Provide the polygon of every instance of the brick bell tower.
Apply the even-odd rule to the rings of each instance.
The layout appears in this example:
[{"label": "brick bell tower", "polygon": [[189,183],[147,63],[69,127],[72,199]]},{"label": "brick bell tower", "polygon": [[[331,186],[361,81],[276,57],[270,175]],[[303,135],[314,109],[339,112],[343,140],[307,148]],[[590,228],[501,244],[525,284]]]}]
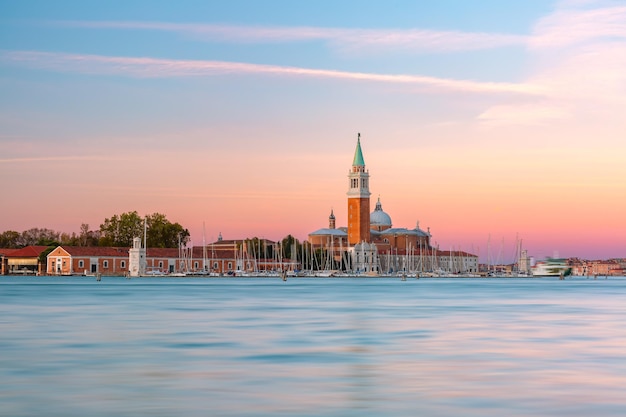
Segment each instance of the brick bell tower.
[{"label": "brick bell tower", "polygon": [[364,241],[370,243],[370,204],[369,179],[369,174],[366,170],[360,143],[360,133],[359,133],[352,167],[349,173],[349,181],[350,187],[347,193],[348,199],[348,242],[351,246]]}]

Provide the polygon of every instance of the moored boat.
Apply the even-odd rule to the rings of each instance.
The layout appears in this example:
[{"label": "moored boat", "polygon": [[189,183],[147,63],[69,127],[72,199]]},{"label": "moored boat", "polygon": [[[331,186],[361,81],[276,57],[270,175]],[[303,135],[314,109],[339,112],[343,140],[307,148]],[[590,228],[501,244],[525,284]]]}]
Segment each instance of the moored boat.
[{"label": "moored boat", "polygon": [[567,276],[571,274],[572,268],[568,265],[564,259],[548,258],[544,261],[540,261],[535,264],[532,268],[532,276]]}]

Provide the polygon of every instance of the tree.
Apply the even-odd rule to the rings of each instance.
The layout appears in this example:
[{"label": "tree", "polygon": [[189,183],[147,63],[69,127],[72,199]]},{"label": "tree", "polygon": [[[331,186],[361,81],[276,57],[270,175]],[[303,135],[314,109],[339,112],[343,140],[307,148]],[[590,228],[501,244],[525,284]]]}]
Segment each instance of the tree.
[{"label": "tree", "polygon": [[20,247],[20,233],[16,231],[9,230],[3,232],[0,236],[0,248],[7,248],[16,249]]},{"label": "tree", "polygon": [[[105,219],[104,223],[100,225],[100,231],[101,235],[100,242],[100,246],[115,246],[128,247],[132,246],[133,237],[143,237],[144,231],[144,220],[138,215],[136,211],[133,211]],[[167,219],[165,215],[158,213],[150,214],[145,217],[147,241],[147,247],[175,248],[181,243],[185,244],[190,236],[189,231],[177,223],[172,223]],[[80,229],[82,234],[84,224]]]},{"label": "tree", "polygon": [[82,223],[80,229],[80,233],[78,239],[78,245],[84,247],[97,246],[101,235],[100,231],[93,231],[89,229],[89,224]]},{"label": "tree", "polygon": [[119,216],[115,215],[110,218],[105,219],[104,223],[100,225],[101,238],[100,241],[100,246],[109,246],[128,247],[132,246],[133,237],[143,237],[143,220],[136,211],[120,214]]},{"label": "tree", "polygon": [[282,239],[281,243],[282,251],[284,258],[291,259],[297,259],[300,252],[300,242],[296,238],[289,234],[288,236]]},{"label": "tree", "polygon": [[22,232],[19,239],[19,246],[22,247],[33,245],[50,246],[54,245],[58,245],[60,233],[50,229],[44,228],[32,228]]},{"label": "tree", "polygon": [[[267,245],[267,241],[265,239],[261,239],[256,237],[246,239],[243,243],[249,256],[259,260],[262,259],[272,259],[274,256],[274,245]],[[244,248],[239,247],[240,251]]]},{"label": "tree", "polygon": [[183,228],[179,223],[172,223],[168,221],[165,215],[159,213],[156,213],[146,216],[147,226],[147,237],[148,247],[172,248],[177,247],[181,244],[186,245],[187,242],[190,235],[188,230]]},{"label": "tree", "polygon": [[61,232],[59,242],[61,245],[74,246],[78,246],[79,240],[79,238],[74,231],[70,234],[65,232]]}]

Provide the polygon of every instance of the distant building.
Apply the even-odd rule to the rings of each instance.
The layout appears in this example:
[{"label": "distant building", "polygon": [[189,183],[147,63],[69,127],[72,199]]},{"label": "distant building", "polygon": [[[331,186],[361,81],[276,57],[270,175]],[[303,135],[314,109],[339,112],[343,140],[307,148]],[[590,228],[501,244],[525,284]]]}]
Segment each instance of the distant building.
[{"label": "distant building", "polygon": [[385,273],[420,269],[424,271],[442,270],[450,273],[461,272],[478,273],[478,259],[476,255],[460,251],[440,251],[432,246],[430,229],[423,231],[417,222],[415,228],[394,228],[390,215],[384,211],[379,197],[374,210],[370,214],[370,195],[369,182],[370,176],[365,164],[359,134],[351,168],[348,175],[349,183],[347,195],[348,208],[347,215],[348,226],[336,228],[334,212],[330,213],[328,227],[311,232],[308,236],[308,242],[315,247],[336,252],[335,258],[340,259],[340,253],[348,250],[351,254],[353,271],[366,271],[373,274],[372,268]]},{"label": "distant building", "polygon": [[19,250],[20,249],[0,248],[0,275],[7,275],[9,270],[8,261],[8,256],[15,252]]},{"label": "distant building", "polygon": [[[189,275],[234,275],[246,273],[257,273],[267,271],[290,271],[299,269],[299,263],[293,260],[276,257],[268,259],[264,257],[261,248],[253,248],[245,241],[225,241],[220,238],[216,243],[190,248],[142,248],[141,238],[135,238],[132,248],[118,247],[94,247],[60,246],[52,250],[47,256],[47,268],[45,273],[49,275],[75,275],[144,276],[156,276],[172,274]],[[275,242],[262,240],[258,243],[264,247],[275,247]],[[12,262],[12,270],[16,269]]]},{"label": "distant building", "polygon": [[572,275],[585,276],[624,276],[626,272],[626,264],[625,260],[621,259],[597,260],[583,260],[576,258],[570,258],[567,263],[572,269]]},{"label": "distant building", "polygon": [[348,244],[353,245],[363,242],[370,242],[370,207],[369,172],[366,170],[360,142],[360,134],[359,132],[353,163],[349,173],[348,208]]},{"label": "distant building", "polygon": [[103,275],[124,275],[128,273],[128,265],[129,259],[128,252],[128,248],[112,247],[90,247],[68,246],[59,246],[50,252],[47,257],[47,268],[46,273],[49,275],[90,275],[99,273]]},{"label": "distant building", "polygon": [[2,254],[2,274],[15,275],[38,275],[44,273],[44,264],[39,256],[49,248],[46,246],[27,246],[23,248],[14,250],[8,249],[0,249],[0,254]]}]

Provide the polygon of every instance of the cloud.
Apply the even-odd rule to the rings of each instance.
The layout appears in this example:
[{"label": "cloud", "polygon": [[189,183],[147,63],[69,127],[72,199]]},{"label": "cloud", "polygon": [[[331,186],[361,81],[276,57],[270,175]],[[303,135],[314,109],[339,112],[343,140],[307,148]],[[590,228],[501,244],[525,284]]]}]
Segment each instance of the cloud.
[{"label": "cloud", "polygon": [[393,49],[421,53],[436,53],[488,49],[511,46],[524,46],[528,40],[527,36],[507,34],[452,31],[441,31],[421,29],[357,29],[310,27],[279,27],[206,24],[188,24],[182,23],[121,21],[63,21],[51,23],[56,25],[83,28],[98,29],[147,30],[172,32],[204,41],[216,42],[220,41],[244,43],[274,43],[316,41],[325,41],[338,48],[371,53],[373,48],[383,50]]},{"label": "cloud", "polygon": [[0,60],[16,65],[32,68],[62,72],[72,72],[88,74],[116,75],[146,78],[187,77],[232,74],[253,74],[283,76],[291,76],[402,84],[410,84],[430,89],[476,93],[508,93],[528,95],[542,94],[535,85],[498,82],[483,82],[401,74],[383,74],[269,65],[220,61],[194,60],[177,60],[140,57],[122,57],[31,51],[0,51]]},{"label": "cloud", "polygon": [[586,0],[566,0],[557,3],[555,12],[541,19],[534,25],[533,32],[528,35],[497,33],[450,31],[413,28],[409,29],[359,29],[312,27],[256,26],[234,25],[129,21],[55,21],[47,23],[55,26],[96,29],[146,30],[170,32],[208,42],[273,43],[324,41],[337,48],[354,52],[397,51],[420,53],[444,53],[490,49],[515,46],[523,46],[531,49],[556,48],[577,44],[591,39],[608,38],[626,38],[626,6],[608,1]]},{"label": "cloud", "polygon": [[564,2],[552,13],[539,20],[533,28],[529,50],[529,60],[532,64],[532,72],[526,77],[526,84],[537,86],[545,95],[531,104],[526,100],[516,100],[487,109],[477,119],[485,125],[533,125],[565,121],[571,123],[584,118],[598,125],[624,126],[620,112],[626,105],[626,13],[626,7],[605,6],[598,7],[598,2],[576,0]]},{"label": "cloud", "polygon": [[532,35],[529,39],[529,47],[534,49],[547,48],[560,48],[603,39],[613,40],[617,39],[626,40],[626,6],[614,6],[590,9],[582,9],[569,7],[555,11],[554,13],[539,20],[535,26]]},{"label": "cloud", "polygon": [[77,155],[75,156],[57,156],[35,157],[20,157],[0,158],[0,163],[18,163],[51,162],[88,161],[119,161],[126,160],[129,158],[117,157],[106,157],[94,155]]},{"label": "cloud", "polygon": [[544,125],[555,121],[569,119],[571,116],[567,108],[547,103],[526,103],[524,104],[500,105],[492,107],[479,115],[478,119],[482,125],[494,127],[495,126],[504,126],[513,124],[518,125]]}]

